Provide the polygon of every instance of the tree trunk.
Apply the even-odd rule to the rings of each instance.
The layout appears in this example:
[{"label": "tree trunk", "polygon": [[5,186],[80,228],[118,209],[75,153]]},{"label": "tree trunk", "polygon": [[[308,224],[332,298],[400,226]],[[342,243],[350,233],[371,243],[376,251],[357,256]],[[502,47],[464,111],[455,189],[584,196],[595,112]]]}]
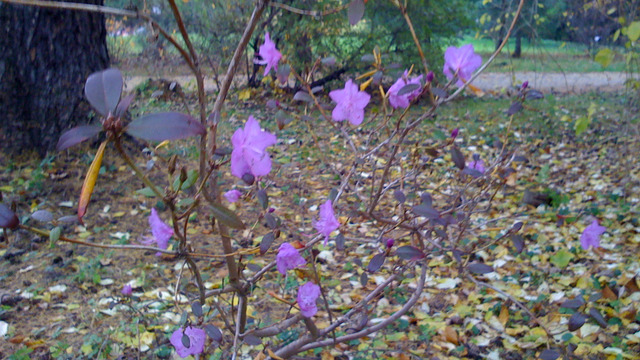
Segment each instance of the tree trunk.
[{"label": "tree trunk", "polygon": [[[106,44],[106,32],[104,16],[96,13],[12,5],[0,2],[0,149],[13,154],[34,150],[41,156],[55,147],[61,132],[75,125],[89,122],[87,115],[90,109],[83,96],[84,81],[90,73],[107,68],[109,60]],[[77,2],[102,5],[104,0],[78,0]]]},{"label": "tree trunk", "polygon": [[515,38],[515,49],[512,55],[513,58],[521,58],[522,50],[522,32],[518,29],[516,29],[514,34]]}]

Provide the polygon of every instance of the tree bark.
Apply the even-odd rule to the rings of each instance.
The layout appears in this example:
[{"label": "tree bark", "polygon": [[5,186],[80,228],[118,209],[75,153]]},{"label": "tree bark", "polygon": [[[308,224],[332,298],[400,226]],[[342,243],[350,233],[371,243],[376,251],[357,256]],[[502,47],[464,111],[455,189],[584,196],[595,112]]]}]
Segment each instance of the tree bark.
[{"label": "tree bark", "polygon": [[[75,125],[89,122],[87,115],[90,109],[83,96],[84,81],[90,73],[107,68],[109,63],[106,41],[106,28],[103,14],[66,10],[49,9],[0,3],[0,149],[13,154],[34,150],[41,156],[55,147],[61,132]],[[76,2],[102,5],[104,0],[79,0]]]}]

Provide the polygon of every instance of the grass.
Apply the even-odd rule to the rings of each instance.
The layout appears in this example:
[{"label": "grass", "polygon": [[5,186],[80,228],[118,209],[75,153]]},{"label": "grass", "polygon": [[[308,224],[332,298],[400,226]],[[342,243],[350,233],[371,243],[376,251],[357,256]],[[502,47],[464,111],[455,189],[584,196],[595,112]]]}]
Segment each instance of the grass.
[{"label": "grass", "polygon": [[[595,54],[601,47],[590,49],[585,45],[575,43],[541,39],[522,39],[522,57],[518,59],[509,56],[515,48],[515,39],[511,38],[501,53],[486,71],[493,72],[512,72],[523,71],[546,72],[592,72],[615,71],[626,71],[626,65],[623,59],[619,56],[609,67],[605,68],[593,60]],[[496,48],[492,39],[467,35],[458,41],[458,45],[472,43],[475,51],[482,55],[485,62]]]}]

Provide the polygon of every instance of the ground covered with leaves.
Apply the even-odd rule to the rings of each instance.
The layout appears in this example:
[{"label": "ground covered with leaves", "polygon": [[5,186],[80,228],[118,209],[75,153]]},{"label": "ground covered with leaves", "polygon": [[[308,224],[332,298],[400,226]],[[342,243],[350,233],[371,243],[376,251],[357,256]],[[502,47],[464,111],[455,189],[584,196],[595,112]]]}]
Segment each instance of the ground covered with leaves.
[{"label": "ground covered with leaves", "polygon": [[[426,290],[413,310],[389,327],[361,340],[303,354],[308,358],[399,359],[534,359],[636,359],[640,357],[640,298],[639,225],[640,178],[637,118],[627,95],[591,94],[578,96],[553,96],[530,102],[510,120],[506,113],[512,100],[500,97],[464,98],[445,106],[436,119],[426,121],[411,135],[412,151],[402,155],[424,165],[424,174],[402,188],[408,203],[416,203],[424,190],[434,194],[434,205],[446,197],[451,181],[462,176],[448,153],[429,150],[448,139],[453,128],[460,128],[455,142],[469,161],[475,153],[489,165],[506,152],[513,155],[509,173],[489,173],[486,177],[501,183],[498,192],[483,202],[488,211],[476,213],[463,242],[477,244],[472,261],[491,265],[492,271],[465,272],[458,255],[445,251],[429,254]],[[96,249],[58,242],[23,231],[3,234],[0,242],[1,358],[172,358],[173,349],[168,340],[195,294],[193,282],[184,280],[176,290],[176,278],[190,276],[178,261],[152,253]],[[283,108],[301,114],[305,110],[288,95],[249,89],[233,96],[226,108],[220,138],[227,147],[231,133],[253,115],[280,140],[271,152],[274,163],[268,206],[283,222],[281,239],[306,241],[319,205],[339,183],[352,155],[341,134],[314,113],[295,118],[280,131],[274,119]],[[394,256],[372,274],[366,270],[372,257],[385,246],[379,240],[380,224],[359,217],[358,189],[350,189],[336,209],[344,239],[344,249],[333,239],[318,253],[320,272],[334,316],[348,309],[400,262]],[[28,217],[34,210],[46,209],[58,216],[74,215],[82,180],[96,150],[94,144],[36,161],[28,157],[0,159],[0,187],[6,204],[15,201],[22,221],[34,226],[47,227]],[[110,149],[107,153],[84,225],[70,223],[62,225],[64,236],[97,243],[120,244],[139,243],[149,232],[146,218],[152,206],[163,207]],[[285,279],[274,270],[268,274],[264,287],[253,291],[250,324],[275,322],[288,307],[278,306],[277,297],[294,298],[299,279],[291,276]],[[167,167],[163,160],[176,153],[189,175],[195,170],[198,153],[195,142],[183,141],[156,148],[132,141],[129,148],[140,166]],[[236,234],[236,247],[248,249],[258,246],[268,229],[248,198],[231,206],[247,221],[248,229]],[[183,110],[188,98],[149,95],[158,89],[143,88],[131,111],[136,114],[169,109]],[[198,252],[220,255],[221,251],[211,224],[195,215],[190,223],[190,244]],[[377,322],[406,302],[409,292],[398,286],[387,290],[369,310],[365,321]],[[197,260],[208,290],[221,287],[226,283],[226,267],[218,258]],[[599,248],[584,250],[580,245],[580,233],[596,218],[606,229]],[[264,255],[247,255],[247,274],[274,260],[276,245]],[[247,357],[270,345],[243,345],[240,353]],[[391,191],[384,195],[383,206],[394,209],[398,201]],[[277,335],[280,341],[293,341],[300,333],[292,330]],[[321,306],[315,322],[322,329],[329,321]],[[149,176],[166,186],[166,175],[150,169]],[[279,99],[281,110],[264,107],[265,99]],[[227,176],[222,189],[244,188]],[[350,134],[356,146],[366,142],[355,129]],[[120,294],[125,283],[133,286],[133,298]],[[222,352],[208,347],[211,359],[225,358]],[[410,237],[397,237],[394,247],[411,243]],[[427,105],[423,100],[409,116],[418,116]],[[417,279],[409,273],[402,282],[411,288]],[[508,233],[516,222],[523,223],[517,234]],[[589,123],[577,136],[576,123]],[[221,303],[232,304],[234,298],[219,296]],[[359,177],[376,176],[364,168]],[[224,328],[212,314],[209,320]],[[232,335],[225,333],[223,341],[232,341]]]}]

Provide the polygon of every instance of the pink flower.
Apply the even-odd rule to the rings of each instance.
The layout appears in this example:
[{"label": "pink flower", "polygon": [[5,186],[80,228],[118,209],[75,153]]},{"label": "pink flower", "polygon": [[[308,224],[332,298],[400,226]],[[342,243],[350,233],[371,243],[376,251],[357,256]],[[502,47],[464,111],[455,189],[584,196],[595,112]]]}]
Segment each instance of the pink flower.
[{"label": "pink flower", "polygon": [[274,42],[270,38],[269,32],[265,32],[265,42],[260,46],[259,50],[259,54],[262,60],[254,60],[254,63],[261,65],[266,65],[265,70],[263,76],[266,76],[273,67],[277,71],[278,67],[278,63],[282,56],[282,54],[277,50]]},{"label": "pink flower", "polygon": [[[158,215],[156,209],[152,207],[151,213],[148,220],[151,230],[153,238],[142,241],[143,244],[147,245],[151,245],[155,241],[158,248],[167,249],[169,240],[174,234],[172,227],[163,222]],[[159,251],[155,256],[160,256],[161,254]]]},{"label": "pink flower", "polygon": [[[422,91],[422,85],[421,83],[422,75],[413,78],[409,80],[408,77],[408,72],[409,71],[405,70],[403,75],[390,87],[388,91],[389,97],[389,104],[394,108],[402,107],[400,108],[407,108],[411,100],[415,99]],[[398,92],[407,85],[414,84],[421,86],[420,87],[410,92],[398,96]]]},{"label": "pink flower", "polygon": [[239,200],[239,199],[242,195],[243,194],[239,191],[235,189],[231,190],[230,190],[224,193],[224,196],[229,202],[234,203]]},{"label": "pink flower", "polygon": [[580,240],[582,248],[586,250],[591,246],[595,248],[600,247],[600,236],[606,231],[606,227],[600,226],[597,220],[594,220],[590,225],[586,227],[581,235]]},{"label": "pink flower", "polygon": [[238,178],[242,179],[245,174],[249,173],[256,177],[267,175],[271,170],[271,160],[269,155],[266,151],[266,148],[276,144],[276,137],[271,133],[261,130],[259,123],[253,116],[249,116],[244,128],[238,128],[233,135],[231,139],[233,150],[231,156],[231,173]]},{"label": "pink flower", "polygon": [[300,308],[302,315],[308,318],[314,316],[317,312],[316,300],[320,296],[321,292],[319,286],[311,282],[308,282],[303,285],[299,287],[297,298],[297,302]]},{"label": "pink flower", "polygon": [[279,248],[276,260],[277,269],[282,275],[286,275],[287,270],[296,268],[300,266],[304,266],[306,264],[306,260],[300,255],[296,248],[289,243],[283,243]]},{"label": "pink flower", "polygon": [[121,292],[123,295],[128,297],[132,295],[132,286],[128,284],[127,284],[125,285],[124,285],[121,291]]},{"label": "pink flower", "polygon": [[321,234],[325,236],[324,246],[326,246],[330,235],[332,232],[339,228],[339,223],[334,214],[331,200],[327,200],[324,204],[320,206],[319,219],[314,224],[315,229]]},{"label": "pink flower", "polygon": [[454,47],[453,46],[446,49],[444,56],[445,60],[443,71],[447,78],[450,80],[457,76],[457,86],[462,86],[470,79],[472,74],[482,63],[482,58],[478,55],[474,53],[474,49],[472,44],[462,45],[460,48]]},{"label": "pink flower", "polygon": [[[172,335],[170,339],[171,344],[175,347],[177,353],[182,359],[190,355],[196,355],[203,352],[206,338],[206,334],[204,330],[190,326],[185,329],[181,328],[177,329]],[[185,334],[188,339],[188,346],[185,345],[182,339]]]},{"label": "pink flower", "polygon": [[350,79],[346,83],[344,89],[334,90],[329,93],[330,98],[337,104],[332,113],[332,117],[334,121],[341,121],[348,120],[352,125],[356,126],[361,124],[364,118],[364,109],[370,101],[370,95],[363,91],[359,91],[358,85]]}]

